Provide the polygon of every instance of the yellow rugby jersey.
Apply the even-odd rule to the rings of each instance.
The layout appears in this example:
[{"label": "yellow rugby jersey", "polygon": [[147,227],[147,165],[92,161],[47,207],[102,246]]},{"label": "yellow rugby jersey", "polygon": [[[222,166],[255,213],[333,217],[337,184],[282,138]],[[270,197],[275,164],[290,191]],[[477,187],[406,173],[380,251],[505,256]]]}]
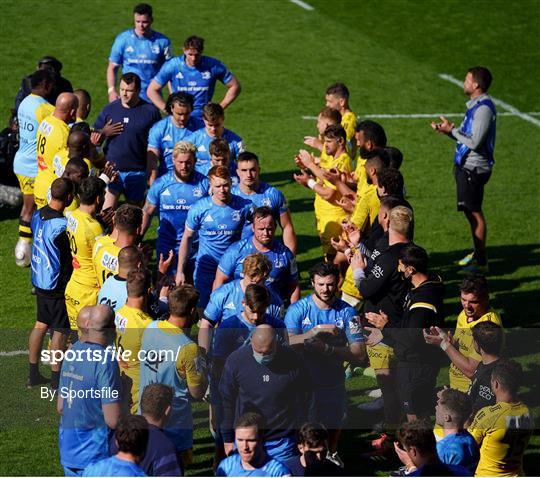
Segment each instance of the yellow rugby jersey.
[{"label": "yellow rugby jersey", "polygon": [[98,241],[95,242],[93,254],[93,263],[96,277],[99,287],[101,287],[107,278],[118,273],[118,255],[121,249],[121,248],[115,245],[114,242],[104,245],[100,244],[98,248]]},{"label": "yellow rugby jersey", "polygon": [[117,334],[116,343],[117,348],[122,352],[128,349],[131,353],[129,359],[120,363],[121,369],[132,378],[139,378],[140,367],[139,352],[141,347],[144,330],[153,320],[147,313],[139,309],[134,308],[124,304],[116,313],[115,318],[115,322]]},{"label": "yellow rugby jersey", "polygon": [[355,136],[356,130],[357,120],[357,116],[354,112],[350,111],[342,115],[341,126],[345,129],[347,142],[351,152],[351,158],[354,158],[356,155],[356,150],[357,148]]},{"label": "yellow rugby jersey", "polygon": [[116,241],[108,234],[106,234],[96,239],[92,254],[92,258],[94,258],[100,248],[106,245],[112,244]]},{"label": "yellow rugby jersey", "polygon": [[354,211],[351,217],[351,222],[357,226],[361,232],[363,236],[367,234],[371,231],[371,226],[378,214],[380,206],[380,199],[378,198],[376,185],[372,184],[368,184],[362,191],[358,198]]},{"label": "yellow rugby jersey", "polygon": [[55,155],[61,150],[67,146],[67,140],[69,133],[69,126],[63,121],[57,118],[53,115],[50,115],[41,122],[37,134],[37,149],[38,171],[35,184],[34,195],[40,198],[45,198],[48,190],[50,186],[56,177],[53,166],[53,160]]},{"label": "yellow rugby jersey", "polygon": [[[205,360],[198,345],[193,342],[187,344],[181,348],[176,361],[176,368],[180,377],[187,380],[188,384],[192,386],[197,386],[203,384],[206,380],[206,373]],[[185,332],[180,328],[175,326],[168,321],[158,321],[158,328],[164,332],[172,334],[182,334]]]},{"label": "yellow rugby jersey", "polygon": [[[53,167],[56,177],[62,177],[67,163],[70,159],[68,155],[68,149],[64,148],[55,155],[53,159]],[[98,169],[94,167],[91,161],[87,158],[82,158],[88,167],[90,176],[97,176]]]},{"label": "yellow rugby jersey", "polygon": [[514,403],[499,402],[494,405],[482,408],[477,413],[471,425],[468,430],[480,446],[480,459],[474,476],[510,476],[523,475],[522,464],[523,454],[532,434],[534,423],[527,406],[520,402]]},{"label": "yellow rugby jersey", "polygon": [[[467,317],[464,311],[459,314],[454,335],[454,341],[458,342],[457,348],[461,354],[468,358],[481,362],[481,357],[474,349],[472,333],[472,327],[481,322],[490,321],[502,327],[502,322],[500,316],[492,308],[488,312],[475,321],[468,322]],[[454,364],[451,364],[449,370],[450,387],[461,391],[467,393],[471,384],[471,380],[464,375]]]},{"label": "yellow rugby jersey", "polygon": [[361,195],[362,191],[367,185],[367,177],[365,169],[366,159],[359,157],[357,163],[355,170],[355,174],[357,183],[357,195]]},{"label": "yellow rugby jersey", "polygon": [[[320,167],[326,169],[334,168],[342,172],[346,172],[348,173],[352,171],[352,166],[350,156],[346,153],[344,153],[337,158],[327,155],[323,148],[320,158]],[[317,194],[315,196],[314,207],[316,216],[321,218],[326,216],[335,220],[346,215],[345,211],[339,206],[333,204],[325,200]],[[332,183],[327,180],[324,180],[323,185],[336,190],[336,188]]]},{"label": "yellow rugby jersey", "polygon": [[98,287],[94,266],[92,253],[97,238],[103,235],[103,229],[101,225],[92,215],[77,209],[67,215],[67,227],[66,231],[68,235],[73,259],[73,271],[71,279],[77,283],[93,287]]},{"label": "yellow rugby jersey", "polygon": [[341,289],[343,292],[361,301],[362,297],[359,291],[355,286],[353,272],[352,267],[348,266],[344,280]]}]

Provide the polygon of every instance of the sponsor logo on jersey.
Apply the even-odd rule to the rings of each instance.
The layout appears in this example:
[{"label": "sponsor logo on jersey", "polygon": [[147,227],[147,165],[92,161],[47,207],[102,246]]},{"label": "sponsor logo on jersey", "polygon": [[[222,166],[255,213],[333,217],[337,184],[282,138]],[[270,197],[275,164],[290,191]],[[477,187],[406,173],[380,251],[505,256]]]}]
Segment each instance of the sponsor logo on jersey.
[{"label": "sponsor logo on jersey", "polygon": [[74,233],[77,228],[78,224],[78,221],[71,215],[69,215],[67,219],[67,227],[70,231]]},{"label": "sponsor logo on jersey", "polygon": [[172,141],[172,137],[168,134],[163,137],[163,141]]},{"label": "sponsor logo on jersey", "polygon": [[203,222],[212,222],[214,220],[211,214],[209,214],[204,218]]},{"label": "sponsor logo on jersey", "polygon": [[186,203],[186,199],[182,198],[180,198],[176,200],[176,203],[179,204],[184,204]]},{"label": "sponsor logo on jersey", "polygon": [[125,53],[132,53],[134,52],[134,48],[130,46],[128,46],[125,51],[127,52]]},{"label": "sponsor logo on jersey", "polygon": [[128,122],[129,124],[129,117],[124,117],[123,120],[123,122],[127,124]]},{"label": "sponsor logo on jersey", "polygon": [[270,198],[264,198],[262,201],[262,205],[264,206],[271,207],[271,202]]},{"label": "sponsor logo on jersey", "polygon": [[203,193],[202,189],[197,187],[193,189],[193,196],[196,197],[202,197]]},{"label": "sponsor logo on jersey", "polygon": [[115,319],[115,321],[116,329],[123,333],[125,332],[126,326],[128,321],[127,318],[119,314],[116,314]]},{"label": "sponsor logo on jersey", "polygon": [[105,252],[102,258],[101,263],[103,267],[112,271],[116,271],[118,264],[118,258],[115,256],[107,252]]},{"label": "sponsor logo on jersey", "polygon": [[376,278],[380,278],[383,277],[384,273],[383,269],[379,266],[381,265],[375,265],[372,269],[372,271],[371,271]]},{"label": "sponsor logo on jersey", "polygon": [[239,211],[234,211],[232,214],[232,220],[236,221],[237,222],[241,220],[241,216]]},{"label": "sponsor logo on jersey", "polygon": [[201,144],[198,148],[198,151],[205,152],[206,150],[205,146],[204,145],[203,143],[202,146]]},{"label": "sponsor logo on jersey", "polygon": [[335,322],[336,326],[341,329],[343,329],[344,325],[343,319],[341,318],[337,318]]},{"label": "sponsor logo on jersey", "polygon": [[156,55],[160,53],[160,49],[159,45],[152,45],[151,49],[152,51],[152,53],[156,54]]},{"label": "sponsor logo on jersey", "polygon": [[312,323],[309,317],[306,316],[302,321],[301,325],[304,326],[311,326],[312,324]]},{"label": "sponsor logo on jersey", "polygon": [[231,301],[226,304],[225,303],[224,309],[234,310],[235,309],[235,305],[234,301]]},{"label": "sponsor logo on jersey", "polygon": [[168,188],[162,193],[162,196],[171,196],[171,194]]},{"label": "sponsor logo on jersey", "polygon": [[201,73],[202,78],[206,80],[210,79],[211,77],[211,73],[209,71],[205,71]]},{"label": "sponsor logo on jersey", "polygon": [[182,73],[180,72],[178,72],[175,77],[178,79],[183,79],[184,77]]},{"label": "sponsor logo on jersey", "polygon": [[198,85],[197,84],[195,81],[192,81],[188,82],[188,85],[193,87],[194,86]]}]

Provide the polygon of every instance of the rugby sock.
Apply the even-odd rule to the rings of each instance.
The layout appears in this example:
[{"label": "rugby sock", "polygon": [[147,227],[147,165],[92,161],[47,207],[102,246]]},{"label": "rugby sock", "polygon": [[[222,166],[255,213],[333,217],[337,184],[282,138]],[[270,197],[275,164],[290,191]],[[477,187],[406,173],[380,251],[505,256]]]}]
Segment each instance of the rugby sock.
[{"label": "rugby sock", "polygon": [[36,380],[39,376],[39,364],[37,363],[29,363],[29,376],[31,381],[32,381]]},{"label": "rugby sock", "polygon": [[474,257],[479,265],[484,266],[487,264],[487,259],[485,250],[475,250],[474,255]]},{"label": "rugby sock", "polygon": [[53,389],[58,389],[59,384],[60,372],[61,371],[52,371],[51,374],[51,378],[50,387]]},{"label": "rugby sock", "polygon": [[30,223],[26,221],[21,218],[19,218],[19,235],[20,239],[30,242],[32,241],[32,232],[30,227]]}]

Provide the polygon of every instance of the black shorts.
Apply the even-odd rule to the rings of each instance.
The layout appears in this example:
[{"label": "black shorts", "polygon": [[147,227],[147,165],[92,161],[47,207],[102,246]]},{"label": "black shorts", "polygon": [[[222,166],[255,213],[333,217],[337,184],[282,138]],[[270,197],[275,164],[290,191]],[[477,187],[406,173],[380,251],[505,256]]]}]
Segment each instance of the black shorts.
[{"label": "black shorts", "polygon": [[44,295],[38,294],[36,295],[37,303],[37,321],[46,324],[52,329],[65,333],[69,333],[70,329],[70,325],[66,309],[65,298],[64,296],[58,297],[51,297]]},{"label": "black shorts", "polygon": [[440,368],[428,365],[407,363],[399,363],[397,369],[397,374],[400,396],[405,413],[421,416],[427,416],[433,413],[436,402],[436,379]]},{"label": "black shorts", "polygon": [[480,173],[475,170],[471,170],[455,166],[455,175],[457,194],[457,207],[458,211],[463,211],[467,210],[473,212],[480,212],[482,209],[482,205],[485,185],[488,181],[491,175],[491,172],[482,172]]}]

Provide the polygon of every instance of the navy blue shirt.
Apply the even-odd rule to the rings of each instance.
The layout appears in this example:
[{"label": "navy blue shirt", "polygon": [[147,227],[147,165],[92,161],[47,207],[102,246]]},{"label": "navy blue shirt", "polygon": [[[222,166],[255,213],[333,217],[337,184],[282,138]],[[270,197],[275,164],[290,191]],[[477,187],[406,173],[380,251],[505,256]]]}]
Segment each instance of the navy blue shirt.
[{"label": "navy blue shirt", "polygon": [[108,138],[105,144],[104,151],[108,161],[116,164],[116,168],[120,171],[137,171],[146,169],[146,154],[148,143],[148,133],[153,124],[162,119],[159,110],[152,104],[141,99],[135,107],[127,108],[122,105],[121,100],[117,100],[105,106],[94,124],[94,128],[99,130],[111,119],[113,124],[119,122],[123,123],[124,129],[121,134]]},{"label": "navy blue shirt", "polygon": [[[149,436],[148,443],[143,460],[139,464],[140,468],[149,476],[183,476],[182,469],[178,462],[176,454],[176,449],[171,441],[159,427],[149,424]],[[110,451],[112,455],[118,453],[118,447],[113,436],[110,442]]]},{"label": "navy blue shirt", "polygon": [[234,441],[234,431],[233,426],[235,418],[248,411],[256,411],[264,416],[267,423],[267,431],[264,437],[265,441],[288,437],[295,437],[295,432],[310,416],[312,397],[311,381],[301,356],[288,347],[278,345],[274,360],[268,365],[259,364],[254,358],[251,346],[242,347],[232,353],[226,361],[219,387],[223,409],[223,420],[219,427],[225,442],[230,443]]}]

